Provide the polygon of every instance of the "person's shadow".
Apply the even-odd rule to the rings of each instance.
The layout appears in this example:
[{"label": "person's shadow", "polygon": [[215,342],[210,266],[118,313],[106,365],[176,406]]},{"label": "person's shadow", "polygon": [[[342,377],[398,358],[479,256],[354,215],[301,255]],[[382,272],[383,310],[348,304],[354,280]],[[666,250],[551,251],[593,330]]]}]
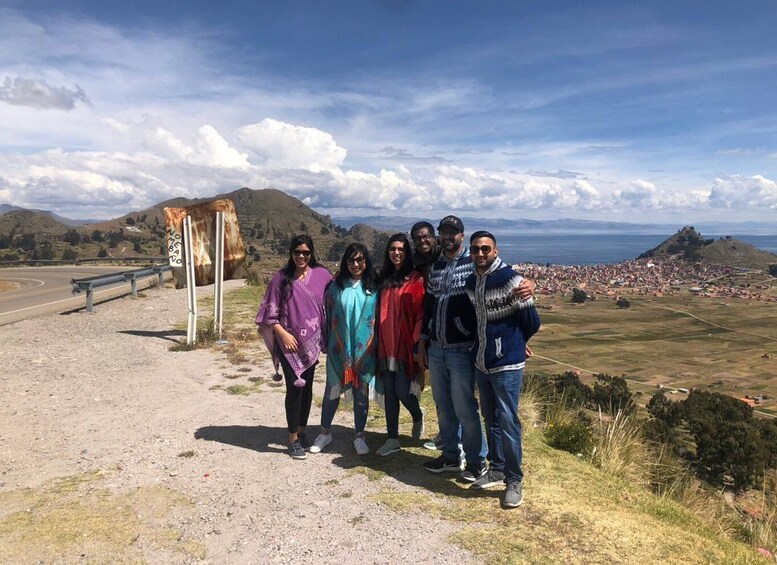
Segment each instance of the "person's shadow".
[{"label": "person's shadow", "polygon": [[[408,485],[440,494],[462,498],[472,498],[476,497],[497,498],[501,496],[501,489],[475,491],[468,488],[470,483],[460,480],[458,472],[432,473],[423,468],[423,464],[439,456],[441,452],[422,449],[420,440],[414,440],[408,436],[401,436],[400,441],[404,448],[400,451],[385,457],[377,455],[376,451],[386,439],[386,435],[367,431],[367,442],[370,448],[370,455],[358,456],[352,443],[353,429],[344,426],[332,425],[334,440],[321,454],[308,454],[308,458],[324,457],[328,454],[335,454],[332,463],[345,470],[363,473],[371,480],[378,480],[385,475]],[[197,440],[213,441],[259,452],[286,455],[286,430],[280,427],[232,425],[222,426],[203,426],[195,431],[194,436]],[[306,436],[311,443],[318,433],[318,425],[309,427]]]}]

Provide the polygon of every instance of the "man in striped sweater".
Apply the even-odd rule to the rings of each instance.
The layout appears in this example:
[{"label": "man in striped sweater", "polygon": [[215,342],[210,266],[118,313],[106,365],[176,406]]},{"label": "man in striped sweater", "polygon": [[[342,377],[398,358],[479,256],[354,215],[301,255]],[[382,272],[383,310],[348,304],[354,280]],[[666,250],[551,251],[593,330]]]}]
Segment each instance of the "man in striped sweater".
[{"label": "man in striped sweater", "polygon": [[[484,463],[487,450],[474,391],[476,379],[475,370],[470,352],[475,338],[476,326],[475,310],[467,297],[464,282],[476,270],[464,241],[464,225],[460,218],[450,215],[441,219],[438,230],[442,252],[430,269],[426,278],[427,285],[424,306],[424,318],[417,359],[420,366],[429,368],[433,397],[437,408],[442,452],[439,457],[424,464],[425,469],[434,473],[457,472],[461,470],[459,442],[461,442],[466,460],[466,467],[460,478],[473,483],[486,472]],[[514,290],[516,295],[526,299],[531,295],[535,286],[527,282]]]},{"label": "man in striped sweater", "polygon": [[499,258],[495,237],[485,230],[472,233],[470,240],[470,254],[476,270],[465,281],[466,292],[475,309],[477,328],[473,350],[476,378],[480,396],[482,414],[485,422],[490,468],[474,482],[471,488],[482,489],[504,482],[507,486],[503,501],[504,508],[515,508],[523,502],[522,487],[523,474],[522,469],[521,423],[517,413],[528,340],[539,330],[540,322],[532,297],[522,301],[512,291],[519,286],[523,278]]}]

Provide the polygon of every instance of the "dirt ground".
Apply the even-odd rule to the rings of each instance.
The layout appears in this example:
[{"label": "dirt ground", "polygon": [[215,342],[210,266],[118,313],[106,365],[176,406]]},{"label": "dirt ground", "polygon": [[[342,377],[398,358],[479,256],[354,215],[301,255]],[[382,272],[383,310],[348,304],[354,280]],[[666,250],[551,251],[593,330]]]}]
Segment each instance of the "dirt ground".
[{"label": "dirt ground", "polygon": [[[379,501],[378,493],[423,490],[406,476],[424,472],[416,461],[401,481],[389,476],[374,480],[362,469],[378,456],[356,457],[351,442],[351,415],[341,407],[334,429],[336,440],[323,454],[311,455],[304,461],[292,461],[285,452],[285,431],[282,389],[271,386],[269,361],[235,366],[214,350],[171,352],[169,347],[183,336],[172,328],[186,318],[186,292],[167,288],[145,291],[139,299],[124,298],[97,305],[94,314],[49,315],[0,327],[0,562],[97,563],[108,562],[189,563],[387,563],[475,562],[474,556],[447,541],[459,526],[420,513],[394,513]],[[236,396],[213,386],[250,385],[262,382],[260,393]],[[321,410],[314,404],[310,432],[314,437]],[[373,452],[385,439],[374,432],[367,437]],[[317,372],[317,395],[323,392],[322,366]],[[249,356],[264,357],[256,349]]]}]

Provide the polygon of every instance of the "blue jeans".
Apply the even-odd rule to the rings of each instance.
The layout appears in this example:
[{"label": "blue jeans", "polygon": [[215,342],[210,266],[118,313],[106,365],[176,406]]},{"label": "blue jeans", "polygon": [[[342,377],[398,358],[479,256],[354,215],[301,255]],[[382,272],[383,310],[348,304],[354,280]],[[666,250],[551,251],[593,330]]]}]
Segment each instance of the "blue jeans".
[{"label": "blue jeans", "polygon": [[522,465],[522,428],[518,413],[519,397],[522,384],[523,369],[486,374],[476,370],[477,381],[485,424],[488,447],[488,456],[492,470],[504,473],[506,483],[521,482],[523,478]]},{"label": "blue jeans", "polygon": [[418,422],[422,420],[423,415],[419,403],[418,398],[410,392],[410,379],[400,372],[386,371],[382,377],[384,389],[385,413],[388,437],[391,439],[398,439],[399,416],[400,410],[400,402],[407,408],[413,418],[413,422]]},{"label": "blue jeans", "polygon": [[[353,395],[354,427],[356,433],[361,433],[365,430],[368,415],[369,401],[362,388],[357,388],[351,387]],[[336,412],[340,402],[340,397],[333,399],[330,398],[331,386],[328,381],[325,387],[324,398],[322,404],[321,427],[326,430],[330,429]]]},{"label": "blue jeans", "polygon": [[431,342],[428,351],[428,361],[433,397],[437,407],[441,440],[443,445],[443,456],[450,461],[458,461],[460,456],[458,445],[458,431],[461,424],[461,441],[468,465],[482,466],[487,452],[487,445],[484,438],[478,410],[478,404],[474,394],[475,380],[475,369],[471,358],[470,349],[468,345],[442,348],[435,342]]}]

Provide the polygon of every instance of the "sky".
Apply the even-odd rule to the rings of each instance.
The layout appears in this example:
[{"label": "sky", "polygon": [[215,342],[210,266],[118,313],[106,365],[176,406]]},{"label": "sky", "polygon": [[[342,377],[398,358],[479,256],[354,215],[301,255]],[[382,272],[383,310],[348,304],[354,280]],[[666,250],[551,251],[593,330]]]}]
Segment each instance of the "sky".
[{"label": "sky", "polygon": [[777,4],[770,0],[585,1],[501,1],[413,0],[150,2],[0,0],[0,203],[50,210],[70,218],[112,218],[179,196],[206,197],[242,188],[278,188],[330,216],[389,215],[432,218],[449,212],[467,216],[539,219],[572,218],[640,222],[777,221]]}]

